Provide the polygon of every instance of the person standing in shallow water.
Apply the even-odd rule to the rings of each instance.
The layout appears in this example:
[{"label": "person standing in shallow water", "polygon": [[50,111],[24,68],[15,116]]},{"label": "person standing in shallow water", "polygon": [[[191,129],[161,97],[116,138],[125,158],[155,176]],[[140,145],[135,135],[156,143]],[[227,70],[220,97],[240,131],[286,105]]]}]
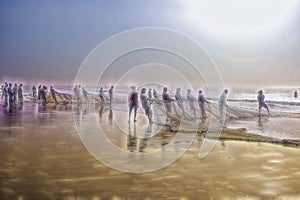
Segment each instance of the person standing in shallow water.
[{"label": "person standing in shallow water", "polygon": [[228,107],[227,100],[228,91],[229,90],[225,89],[220,97],[218,101],[219,110],[220,114],[220,119],[222,120],[224,117],[224,112],[226,112],[225,108]]},{"label": "person standing in shallow water", "polygon": [[177,88],[176,91],[175,98],[180,109],[181,109],[182,117],[186,118],[186,115],[183,103],[185,101],[183,100],[187,100],[182,96],[181,92],[181,88]]},{"label": "person standing in shallow water", "polygon": [[102,86],[99,91],[99,95],[101,102],[101,103],[105,103],[104,97],[104,93],[103,88]]},{"label": "person standing in shallow water", "polygon": [[166,110],[166,111],[171,113],[172,112],[171,107],[171,105],[172,101],[176,101],[170,97],[168,93],[168,89],[169,88],[165,87],[163,89],[162,97]]},{"label": "person standing in shallow water", "polygon": [[15,83],[13,89],[13,103],[15,107],[17,104],[17,102],[18,98],[17,100],[18,94],[18,88],[17,83]]},{"label": "person standing in shallow water", "polygon": [[2,93],[1,98],[1,104],[3,101],[5,92],[4,94],[4,85],[2,85],[1,88]]},{"label": "person standing in shallow water", "polygon": [[7,106],[8,104],[8,86],[7,82],[5,82],[4,89],[3,88],[4,98],[4,105]]},{"label": "person standing in shallow water", "polygon": [[41,89],[42,91],[42,86],[40,84],[38,87],[38,100],[41,100],[41,91],[42,93]]},{"label": "person standing in shallow water", "polygon": [[141,90],[140,99],[142,106],[145,111],[146,116],[148,117],[149,123],[152,123],[152,119],[150,107],[149,102],[149,100],[151,100],[148,96],[147,98],[146,92],[146,88],[142,88]]},{"label": "person standing in shallow water", "polygon": [[44,84],[42,88],[41,86],[41,96],[43,103],[44,107],[47,103],[47,98],[46,100],[47,94],[47,88]]},{"label": "person standing in shallow water", "polygon": [[14,106],[13,101],[14,91],[13,93],[12,83],[9,83],[7,91],[8,93],[9,107],[11,110]]},{"label": "person standing in shallow water", "polygon": [[20,84],[18,90],[18,100],[20,104],[23,104],[23,90],[22,86],[24,85]]},{"label": "person standing in shallow water", "polygon": [[196,118],[196,109],[194,103],[196,100],[196,98],[191,94],[191,90],[189,88],[187,91],[187,101],[189,106],[192,111],[193,109],[194,115],[195,120]]},{"label": "person standing in shallow water", "polygon": [[136,92],[136,88],[135,86],[131,86],[131,90],[132,90],[129,94],[128,98],[129,114],[129,118],[128,123],[130,123],[131,115],[133,109],[134,111],[134,122],[136,122],[136,118],[138,106],[138,93]]},{"label": "person standing in shallow water", "polygon": [[201,111],[202,117],[203,118],[207,118],[206,112],[205,109],[205,103],[211,103],[209,102],[205,99],[203,92],[201,91],[203,90],[199,90],[198,99],[198,103]]},{"label": "person standing in shallow water", "polygon": [[262,107],[266,108],[269,115],[270,115],[269,109],[265,102],[265,97],[263,93],[263,90],[260,90],[259,89],[257,98],[258,100],[259,114],[260,116],[261,110]]},{"label": "person standing in shallow water", "polygon": [[37,99],[37,90],[35,85],[33,85],[32,88],[32,95],[35,100]]},{"label": "person standing in shallow water", "polygon": [[84,100],[86,104],[89,104],[88,92],[87,91],[84,87],[82,87],[82,91]]},{"label": "person standing in shallow water", "polygon": [[109,93],[109,97],[110,105],[111,106],[113,98],[113,90],[114,86],[111,86],[108,92]]}]

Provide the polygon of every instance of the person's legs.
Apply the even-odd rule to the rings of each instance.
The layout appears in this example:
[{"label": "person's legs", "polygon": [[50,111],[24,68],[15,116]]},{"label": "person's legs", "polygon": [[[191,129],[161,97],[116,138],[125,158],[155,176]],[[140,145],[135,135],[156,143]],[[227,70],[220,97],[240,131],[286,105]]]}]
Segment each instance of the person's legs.
[{"label": "person's legs", "polygon": [[129,107],[129,116],[128,123],[129,123],[131,118],[131,114],[133,107],[131,104]]},{"label": "person's legs", "polygon": [[9,108],[12,108],[13,106],[13,96],[11,95],[9,95]]},{"label": "person's legs", "polygon": [[150,111],[150,107],[146,107],[148,108],[145,108],[145,113],[147,116],[150,124],[152,121],[152,119],[150,118],[152,118],[150,114],[151,114]]},{"label": "person's legs", "polygon": [[106,103],[104,101],[104,97],[102,96],[100,96],[102,104],[103,103]]},{"label": "person's legs", "polygon": [[4,103],[6,107],[8,104],[8,95],[5,95]]},{"label": "person's legs", "polygon": [[194,103],[190,102],[189,104],[190,108],[193,112],[194,113],[194,117],[196,120],[196,109],[194,105]]},{"label": "person's legs", "polygon": [[186,118],[186,115],[183,103],[180,103],[179,106],[181,110],[182,116],[184,118]]},{"label": "person's legs", "polygon": [[224,111],[224,106],[223,105],[219,105],[220,119],[223,120],[224,114],[223,115]]},{"label": "person's legs", "polygon": [[19,103],[23,104],[23,96],[21,95],[17,98],[19,99]]},{"label": "person's legs", "polygon": [[202,118],[207,118],[206,111],[205,110],[204,103],[201,103],[200,106],[201,110]]},{"label": "person's legs", "polygon": [[268,106],[264,103],[263,105],[267,110],[268,114],[270,114]]},{"label": "person's legs", "polygon": [[137,108],[137,106],[134,106],[134,122],[136,122]]},{"label": "person's legs", "polygon": [[261,112],[262,105],[263,104],[259,103],[259,116]]}]

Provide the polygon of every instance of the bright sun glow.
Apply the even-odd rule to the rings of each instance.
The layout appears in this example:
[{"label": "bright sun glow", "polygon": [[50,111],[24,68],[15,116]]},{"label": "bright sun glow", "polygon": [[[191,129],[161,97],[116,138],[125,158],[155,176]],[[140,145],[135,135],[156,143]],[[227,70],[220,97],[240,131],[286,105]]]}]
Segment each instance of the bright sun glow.
[{"label": "bright sun glow", "polygon": [[293,13],[299,2],[298,0],[188,0],[183,4],[186,8],[186,16],[188,21],[192,23],[193,26],[197,26],[205,30],[215,34],[230,35],[238,33],[243,35],[256,33],[268,30],[283,25]]}]

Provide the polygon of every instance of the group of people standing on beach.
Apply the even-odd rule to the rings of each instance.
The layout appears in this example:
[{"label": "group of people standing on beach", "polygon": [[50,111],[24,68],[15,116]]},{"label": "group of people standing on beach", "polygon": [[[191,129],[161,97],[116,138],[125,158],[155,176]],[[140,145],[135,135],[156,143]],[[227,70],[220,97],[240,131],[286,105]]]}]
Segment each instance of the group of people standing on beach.
[{"label": "group of people standing on beach", "polygon": [[140,91],[140,96],[138,93],[135,86],[131,86],[131,91],[128,96],[129,118],[128,122],[130,123],[131,117],[132,112],[134,112],[133,121],[136,122],[137,110],[139,106],[139,100],[145,113],[148,118],[149,122],[152,123],[152,115],[150,107],[153,103],[157,104],[164,105],[166,113],[172,113],[172,102],[176,102],[181,110],[184,119],[187,115],[183,104],[186,100],[190,109],[193,110],[194,118],[196,118],[196,108],[194,104],[196,102],[198,102],[201,112],[203,118],[208,118],[206,113],[204,103],[211,103],[206,100],[202,91],[203,90],[199,90],[198,98],[195,98],[192,94],[190,89],[187,90],[186,99],[181,93],[181,88],[176,89],[175,99],[171,98],[168,92],[168,88],[164,86],[161,96],[160,100],[158,93],[155,89],[148,88],[148,93],[146,88],[142,88]]},{"label": "group of people standing on beach", "polygon": [[[194,103],[197,103],[199,107],[199,113],[201,113],[201,118],[204,119],[208,117],[207,114],[205,104],[212,104],[205,97],[203,91],[199,89],[197,98],[193,95],[191,89],[187,89],[186,96],[183,96],[181,92],[181,88],[177,88],[173,99],[170,95],[167,87],[164,87],[162,93],[159,95],[156,89],[148,88],[141,88],[139,95],[135,86],[130,86],[131,91],[128,96],[129,118],[129,122],[131,121],[133,111],[133,121],[136,122],[137,112],[140,101],[145,114],[148,118],[149,122],[152,122],[152,116],[151,105],[154,104],[163,105],[166,113],[172,114],[172,107],[174,112],[177,112],[171,104],[175,102],[180,109],[182,117],[186,119],[189,118],[197,119],[197,109]],[[23,105],[23,84],[14,84],[5,82],[1,87],[2,93],[1,101],[6,107],[15,108],[18,103]],[[73,90],[73,92],[75,99],[75,103],[79,104],[84,103],[89,104],[89,93],[85,88],[80,85],[76,85]],[[42,101],[43,105],[47,105],[47,94],[48,90],[45,85],[39,85],[37,88],[34,84],[31,89],[32,91],[32,99]],[[220,114],[220,118],[223,119],[226,107],[228,107],[227,101],[228,89],[225,89],[218,100],[218,107]],[[113,100],[114,86],[111,86],[108,90],[104,90],[104,88],[100,86],[99,93],[100,103],[106,103],[105,96],[105,92],[108,92],[109,105],[111,106]],[[269,108],[265,102],[265,97],[262,90],[259,90],[257,98],[259,114],[261,113],[262,108],[265,108],[270,115]],[[55,104],[59,103],[56,95],[60,94],[55,90],[53,86],[50,86],[50,93]],[[298,98],[298,92],[294,91],[294,98]],[[187,103],[187,107],[183,106],[185,101]],[[185,112],[187,108],[190,112]]]},{"label": "group of people standing on beach", "polygon": [[[176,102],[181,111],[182,118],[188,118],[187,113],[184,106],[184,102],[187,102],[188,107],[192,112],[192,117],[190,114],[189,117],[190,118],[196,119],[196,114],[197,110],[194,104],[197,102],[199,107],[199,111],[201,114],[201,118],[204,119],[208,117],[206,111],[205,104],[212,104],[205,97],[203,91],[199,90],[198,94],[198,98],[194,97],[192,93],[191,89],[187,89],[187,93],[185,98],[181,93],[181,88],[176,88],[175,98],[173,98],[169,95],[167,87],[164,87],[161,96],[160,100],[156,90],[149,88],[147,93],[147,88],[142,88],[139,95],[134,85],[130,87],[131,90],[128,96],[129,118],[128,122],[130,123],[132,112],[134,113],[133,122],[137,121],[136,116],[137,118],[137,110],[139,106],[139,100],[145,113],[148,118],[149,122],[152,123],[152,116],[150,107],[152,103],[164,105],[166,113],[172,114],[172,103]],[[225,89],[218,100],[218,104],[219,114],[220,119],[224,119],[224,115],[226,107],[228,107],[227,100],[228,93],[228,89]],[[258,103],[259,115],[262,108],[265,108],[270,115],[269,108],[265,102],[265,97],[263,93],[263,90],[259,90],[257,98]]]},{"label": "group of people standing on beach", "polygon": [[[18,85],[17,83],[14,84],[5,82],[1,87],[2,90],[1,103],[3,103],[5,107],[9,107],[11,109],[15,109],[17,104],[23,105],[24,98],[23,89],[23,85],[22,83]],[[32,95],[33,100],[37,100],[42,101],[42,104],[45,105],[47,104],[47,96],[48,90],[46,86],[44,85],[40,85],[39,84],[38,89],[34,84],[31,89]],[[56,97],[57,91],[54,90],[53,86],[50,86],[50,92],[53,99],[56,104],[58,104],[57,98]]]},{"label": "group of people standing on beach", "polygon": [[[42,100],[43,105],[45,106],[47,103],[47,96],[48,88],[44,85],[39,85],[37,89],[35,85],[33,85],[32,88],[32,96],[34,100]],[[50,90],[51,94],[54,94],[52,95],[54,100],[55,100],[55,103],[58,103],[56,99],[55,92],[55,91],[51,85]]]},{"label": "group of people standing on beach", "polygon": [[1,86],[2,91],[1,102],[5,104],[4,105],[5,107],[9,107],[11,109],[16,108],[16,106],[18,103],[23,104],[23,84],[19,84],[19,86],[16,82],[15,84],[5,82],[4,85]]}]

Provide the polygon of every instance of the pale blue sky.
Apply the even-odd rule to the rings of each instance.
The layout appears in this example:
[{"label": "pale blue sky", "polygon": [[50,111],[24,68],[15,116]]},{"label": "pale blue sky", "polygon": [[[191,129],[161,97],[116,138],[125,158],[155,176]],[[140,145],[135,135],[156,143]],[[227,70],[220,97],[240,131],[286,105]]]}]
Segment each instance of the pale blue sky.
[{"label": "pale blue sky", "polygon": [[[239,32],[239,28],[246,28],[248,23],[250,28],[267,24],[276,13],[280,12],[280,8],[284,1],[278,0],[278,5],[266,0],[262,7],[253,6],[253,13],[242,13],[243,5],[237,10],[230,10],[235,0],[230,0],[230,5],[219,5],[217,0],[205,2],[212,2],[216,4],[208,3],[204,13],[205,3],[197,5],[197,1],[163,1],[159,0],[151,1],[114,1],[93,1],[65,0],[33,1],[29,0],[17,1],[11,1],[0,1],[0,69],[0,81],[21,79],[26,82],[39,81],[54,82],[58,84],[72,83],[78,68],[84,59],[93,48],[102,41],[114,34],[130,29],[144,27],[159,27],[173,29],[191,37],[204,46],[220,68],[225,84],[232,85],[300,85],[300,17],[299,6],[292,11],[288,11],[289,15],[269,30],[248,32],[243,31]],[[260,1],[253,0],[256,4]],[[233,23],[234,19],[240,20]],[[261,9],[254,13],[257,8]],[[274,9],[269,7],[274,5]]]}]

